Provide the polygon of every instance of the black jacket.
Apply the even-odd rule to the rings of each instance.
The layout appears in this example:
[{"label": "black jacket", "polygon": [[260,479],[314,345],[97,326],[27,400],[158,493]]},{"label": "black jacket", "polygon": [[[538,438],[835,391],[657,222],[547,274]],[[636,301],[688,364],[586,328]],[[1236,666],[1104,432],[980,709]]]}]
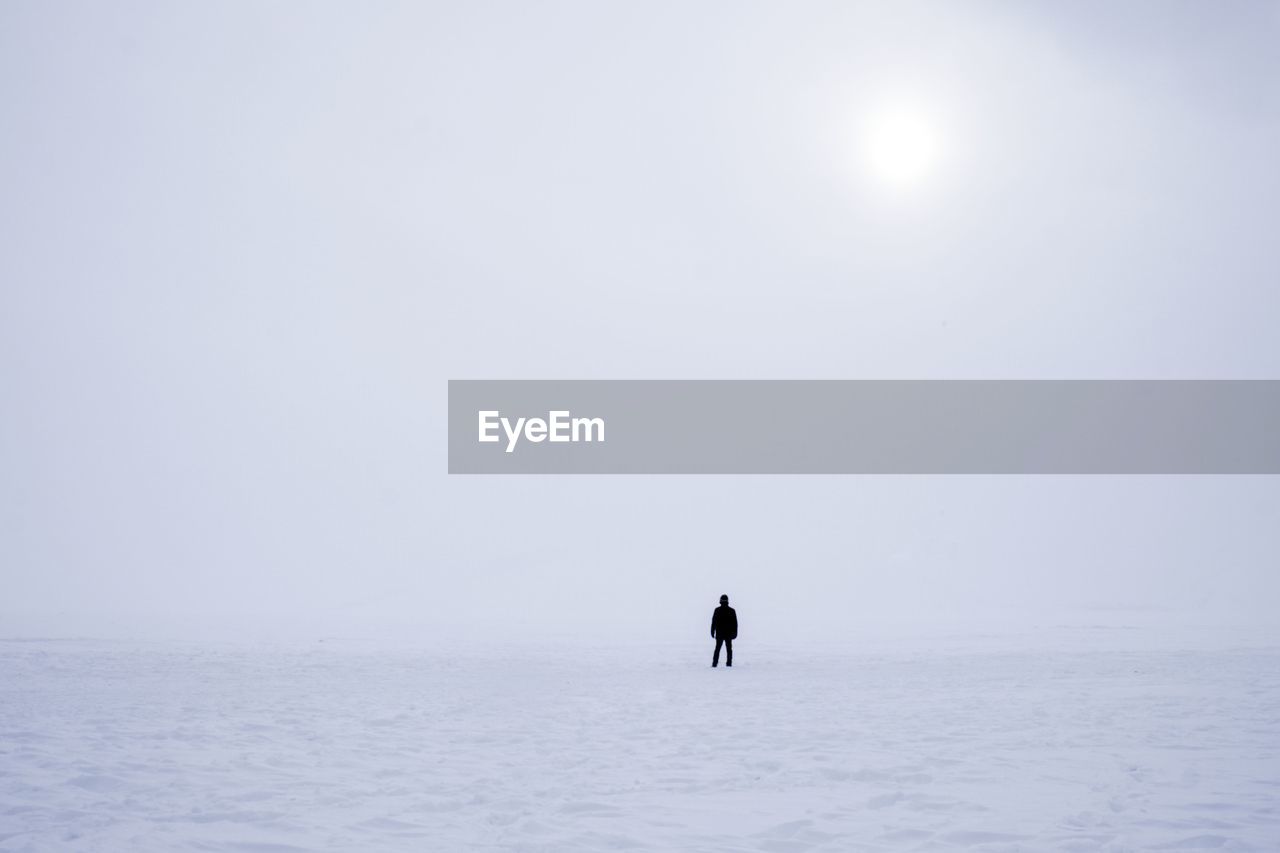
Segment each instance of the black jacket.
[{"label": "black jacket", "polygon": [[738,625],[735,609],[727,605],[720,605],[714,610],[711,625],[711,636],[734,641],[737,637]]}]

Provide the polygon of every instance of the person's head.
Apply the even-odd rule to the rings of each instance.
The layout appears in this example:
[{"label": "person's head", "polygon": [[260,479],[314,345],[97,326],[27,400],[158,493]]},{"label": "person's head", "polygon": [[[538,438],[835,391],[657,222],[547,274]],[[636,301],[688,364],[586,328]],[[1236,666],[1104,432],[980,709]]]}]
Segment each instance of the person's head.
[{"label": "person's head", "polygon": [[720,605],[726,605],[729,603],[729,599],[727,595],[722,594],[719,599]]}]

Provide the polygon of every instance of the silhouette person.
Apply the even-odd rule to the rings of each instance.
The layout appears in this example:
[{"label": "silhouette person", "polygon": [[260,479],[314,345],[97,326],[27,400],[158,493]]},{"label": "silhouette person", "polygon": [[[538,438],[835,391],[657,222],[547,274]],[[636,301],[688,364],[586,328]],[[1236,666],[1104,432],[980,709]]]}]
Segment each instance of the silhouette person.
[{"label": "silhouette person", "polygon": [[736,611],[728,605],[728,595],[720,595],[720,605],[714,610],[711,625],[711,634],[716,640],[712,666],[717,667],[722,644],[726,651],[726,666],[731,668],[733,657],[732,642],[737,636],[738,627]]}]

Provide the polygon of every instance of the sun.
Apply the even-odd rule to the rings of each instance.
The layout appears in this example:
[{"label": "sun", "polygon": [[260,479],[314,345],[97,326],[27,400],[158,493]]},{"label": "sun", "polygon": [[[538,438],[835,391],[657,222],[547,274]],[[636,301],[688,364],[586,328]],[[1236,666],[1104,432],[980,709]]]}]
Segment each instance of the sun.
[{"label": "sun", "polygon": [[935,171],[940,155],[940,143],[938,131],[934,123],[926,113],[914,108],[902,106],[883,110],[870,116],[865,126],[862,153],[866,169],[880,183],[896,188],[908,188],[920,185]]}]

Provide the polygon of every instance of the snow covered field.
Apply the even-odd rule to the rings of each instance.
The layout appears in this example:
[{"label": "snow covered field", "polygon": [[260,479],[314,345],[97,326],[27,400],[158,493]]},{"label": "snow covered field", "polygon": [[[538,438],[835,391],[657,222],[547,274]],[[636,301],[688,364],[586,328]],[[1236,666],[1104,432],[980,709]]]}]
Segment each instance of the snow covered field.
[{"label": "snow covered field", "polygon": [[516,646],[456,652],[333,641],[304,647],[37,640],[0,642],[0,849],[11,851],[566,850],[638,849],[727,851],[892,850],[1074,851],[1280,849],[1280,645],[1132,631],[1061,631],[1016,637],[831,647],[756,647],[743,638],[734,670],[708,668],[710,643],[646,649]]}]

